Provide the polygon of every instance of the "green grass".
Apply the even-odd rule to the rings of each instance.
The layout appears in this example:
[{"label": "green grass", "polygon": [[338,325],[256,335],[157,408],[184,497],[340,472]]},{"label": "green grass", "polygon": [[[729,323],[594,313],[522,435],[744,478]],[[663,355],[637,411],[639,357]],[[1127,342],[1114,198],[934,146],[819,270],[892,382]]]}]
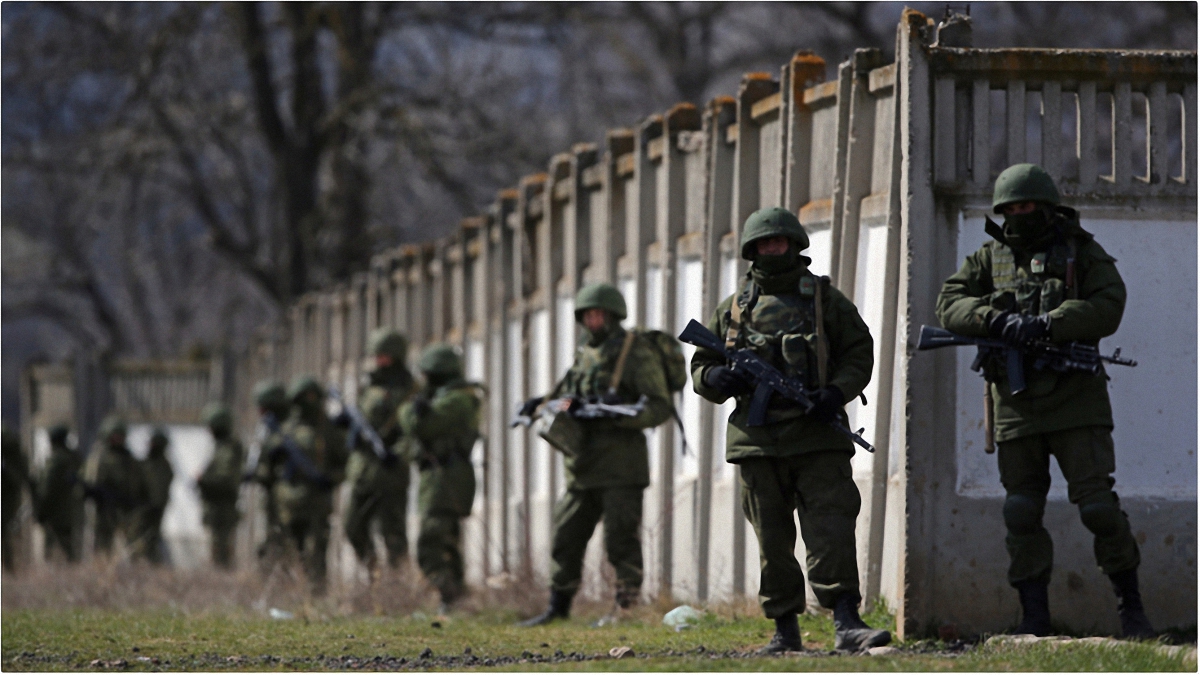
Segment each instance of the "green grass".
[{"label": "green grass", "polygon": [[[166,610],[60,609],[7,609],[0,618],[0,666],[5,670],[152,670],[294,670],[366,668],[408,668],[504,670],[587,670],[632,671],[659,670],[766,671],[824,670],[831,671],[979,670],[1072,671],[1195,671],[1195,657],[1164,654],[1152,644],[1124,644],[1118,647],[1074,643],[1062,645],[979,645],[951,654],[936,642],[902,644],[903,654],[881,657],[831,656],[832,624],[826,616],[802,616],[802,629],[809,654],[793,658],[743,657],[770,638],[774,624],[760,617],[714,613],[692,629],[677,633],[659,623],[659,610],[645,607],[623,623],[593,629],[583,617],[531,630],[514,627],[515,612],[486,612],[473,616],[452,616],[441,621],[418,614],[401,618],[348,616],[274,621],[248,611],[183,612]],[[610,647],[629,645],[638,657],[616,660],[606,658]],[[594,660],[545,663],[557,653],[606,657]],[[885,614],[867,617],[875,625],[889,625]],[[419,658],[425,649],[432,650],[432,658]]]}]

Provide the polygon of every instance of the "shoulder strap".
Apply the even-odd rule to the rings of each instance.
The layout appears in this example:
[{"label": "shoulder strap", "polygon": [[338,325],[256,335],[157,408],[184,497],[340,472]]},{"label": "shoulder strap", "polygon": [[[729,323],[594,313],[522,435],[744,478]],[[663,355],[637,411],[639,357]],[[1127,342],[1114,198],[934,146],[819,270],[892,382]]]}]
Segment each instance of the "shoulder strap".
[{"label": "shoulder strap", "polygon": [[1067,241],[1068,252],[1065,284],[1067,292],[1067,299],[1079,299],[1079,292],[1076,275],[1077,245],[1076,237],[1068,236]]},{"label": "shoulder strap", "polygon": [[621,382],[627,358],[632,346],[635,336],[634,330],[629,330],[626,333],[614,370],[611,382],[609,388],[609,392],[616,392]]},{"label": "shoulder strap", "polygon": [[824,310],[823,306],[824,294],[824,288],[828,281],[828,277],[819,277],[815,292],[815,315],[817,342],[818,378],[820,388],[827,387],[827,371],[828,351],[827,338],[824,325]]},{"label": "shoulder strap", "polygon": [[[757,301],[759,293],[759,287],[749,278],[741,293],[732,298],[730,313],[730,322],[726,332],[726,350],[735,348],[737,338],[742,328],[742,313],[752,311]],[[747,302],[744,310],[739,301],[742,296],[747,296]]]}]

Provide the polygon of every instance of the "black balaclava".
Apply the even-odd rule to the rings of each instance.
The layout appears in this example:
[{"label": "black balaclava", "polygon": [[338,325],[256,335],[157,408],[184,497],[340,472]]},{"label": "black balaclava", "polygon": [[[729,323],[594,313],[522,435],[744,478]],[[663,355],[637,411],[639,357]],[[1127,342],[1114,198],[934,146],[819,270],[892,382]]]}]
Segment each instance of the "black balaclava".
[{"label": "black balaclava", "polygon": [[1012,247],[1026,250],[1036,250],[1048,244],[1053,238],[1054,232],[1050,222],[1048,207],[1039,204],[1034,211],[1024,214],[1005,215],[1003,226],[1004,237]]}]

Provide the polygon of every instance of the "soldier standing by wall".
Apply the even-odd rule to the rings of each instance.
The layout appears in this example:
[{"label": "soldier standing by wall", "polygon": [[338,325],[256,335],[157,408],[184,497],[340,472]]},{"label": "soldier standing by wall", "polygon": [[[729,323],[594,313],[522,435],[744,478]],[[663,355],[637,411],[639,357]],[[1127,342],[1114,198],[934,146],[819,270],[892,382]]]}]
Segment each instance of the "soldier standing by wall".
[{"label": "soldier standing by wall", "polygon": [[461,546],[461,520],[470,515],[475,495],[475,475],[470,454],[479,435],[481,401],[476,392],[478,385],[467,383],[463,378],[462,359],[450,345],[436,344],[425,349],[417,365],[425,379],[425,386],[413,400],[401,408],[399,416],[409,454],[420,470],[419,503],[421,521],[417,547],[418,564],[428,580],[438,588],[444,609],[462,595],[464,573]]},{"label": "soldier standing by wall", "polygon": [[397,415],[399,407],[413,393],[414,385],[413,377],[404,364],[408,348],[407,341],[400,333],[390,329],[378,329],[370,336],[369,347],[375,359],[375,368],[368,373],[367,384],[359,395],[358,406],[391,454],[386,460],[379,458],[362,435],[356,439],[355,449],[348,462],[347,477],[352,486],[350,502],[345,519],[345,530],[359,560],[368,567],[374,577],[376,562],[375,548],[371,536],[371,523],[377,520],[388,554],[388,564],[394,567],[407,556],[408,545],[406,527],[407,505],[410,474],[409,462],[401,456],[396,446],[402,435]]},{"label": "soldier standing by wall", "polygon": [[324,410],[325,392],[316,379],[310,376],[299,376],[290,385],[287,394],[292,406],[289,418],[277,435],[278,445],[271,447],[265,456],[271,474],[278,521],[287,540],[300,557],[314,594],[323,595],[326,587],[326,557],[333,506],[333,492],[342,480],[346,461],[344,435],[328,418]]},{"label": "soldier standing by wall", "polygon": [[267,574],[280,559],[286,548],[286,539],[279,521],[275,495],[275,474],[274,455],[282,450],[282,424],[286,420],[289,408],[285,387],[280,382],[265,380],[256,384],[253,394],[260,418],[258,453],[252,475],[254,480],[263,487],[264,495],[263,506],[266,522],[266,533],[256,552],[262,573]]},{"label": "soldier standing by wall", "polygon": [[[1115,455],[1111,433],[1113,422],[1106,377],[1087,373],[1026,369],[1027,390],[1012,395],[1003,363],[984,363],[993,413],[999,470],[1006,495],[1003,514],[1007,530],[1006,544],[1011,560],[1007,581],[1018,590],[1023,614],[1016,632],[1044,636],[1051,632],[1047,593],[1053,562],[1053,541],[1041,521],[1050,484],[1049,457],[1054,455],[1068,483],[1068,499],[1078,507],[1083,524],[1093,533],[1096,562],[1110,579],[1118,599],[1123,636],[1145,638],[1155,635],[1142,607],[1138,584],[1139,548],[1114,490]],[[994,184],[993,210],[1004,215],[1003,227],[988,219],[986,231],[994,239],[966,259],[959,271],[945,282],[937,301],[937,316],[947,330],[973,337],[994,336],[1016,346],[1036,338],[1058,343],[1077,341],[1092,345],[1117,331],[1126,301],[1126,289],[1111,256],[1080,226],[1076,210],[1061,205],[1059,193],[1051,177],[1039,166],[1019,163],[1003,171]]]},{"label": "soldier standing by wall", "polygon": [[80,557],[81,539],[83,519],[83,491],[78,479],[83,460],[76,450],[68,446],[69,427],[64,424],[55,424],[49,428],[50,454],[39,477],[35,499],[37,516],[45,531],[45,553],[47,560],[60,554],[69,562],[77,562]]},{"label": "soldier standing by wall", "polygon": [[123,535],[131,556],[144,555],[143,543],[138,539],[139,519],[148,499],[148,491],[145,478],[138,461],[132,455],[126,444],[127,428],[123,419],[115,415],[108,415],[100,425],[100,438],[84,464],[82,481],[85,493],[95,504],[94,548],[97,554],[111,554],[114,538],[118,532]]},{"label": "soldier standing by wall", "polygon": [[[571,602],[581,583],[583,559],[587,545],[602,518],[605,526],[605,549],[617,575],[616,605],[625,609],[637,601],[643,579],[643,559],[639,534],[644,490],[649,484],[649,463],[644,429],[655,427],[671,417],[672,405],[660,351],[644,338],[626,331],[619,323],[627,316],[626,302],[615,286],[594,283],[579,290],[575,300],[575,319],[584,327],[573,365],[548,398],[568,396],[604,398],[613,403],[633,403],[646,396],[646,406],[636,417],[578,420],[584,439],[576,457],[564,457],[567,491],[555,506],[550,598],[546,611],[521,625],[534,626],[569,617]],[[615,376],[623,351],[625,356],[619,383]],[[609,393],[615,383],[617,391]]]},{"label": "soldier standing by wall", "polygon": [[15,567],[15,539],[19,529],[18,516],[23,498],[24,490],[28,481],[28,464],[21,447],[18,434],[4,425],[0,430],[0,450],[2,457],[3,494],[2,499],[2,540],[0,540],[0,549],[4,570],[13,571]]},{"label": "soldier standing by wall", "polygon": [[170,558],[161,531],[163,516],[170,498],[170,487],[173,480],[174,473],[167,455],[169,437],[165,428],[157,427],[152,431],[147,457],[141,463],[147,491],[147,502],[141,512],[140,538],[142,550],[146,558],[154,564],[161,564]]},{"label": "soldier standing by wall", "polygon": [[890,632],[869,628],[858,615],[860,597],[854,525],[862,503],[851,472],[852,443],[827,423],[834,419],[845,422],[844,401],[859,395],[872,377],[873,341],[855,306],[823,277],[814,276],[808,268],[811,259],[800,254],[810,241],[795,215],[783,208],[765,208],[750,215],[741,233],[741,257],[752,261],[745,290],[720,302],[707,327],[733,349],[752,349],[784,373],[799,378],[811,392],[815,407],[807,414],[794,403],[775,395],[769,402],[766,425],[751,427],[747,421],[752,385],[713,351],[698,347],[692,359],[693,387],[702,397],[719,404],[733,396],[738,403],[728,422],[726,461],[739,465],[742,509],[757,535],[761,559],[760,598],[765,615],[776,622],[776,634],[763,651],[772,653],[802,649],[797,617],[806,607],[804,575],[795,555],[796,532],[792,514],[797,513],[808,554],[809,581],[821,606],[834,610],[837,649],[853,651],[890,642]]},{"label": "soldier standing by wall", "polygon": [[202,416],[213,437],[214,449],[212,458],[196,482],[203,504],[203,523],[210,529],[212,562],[218,566],[227,569],[232,569],[234,564],[234,537],[239,519],[237,504],[245,458],[245,454],[241,442],[232,435],[233,425],[232,415],[227,407],[219,403],[209,403],[204,410]]}]

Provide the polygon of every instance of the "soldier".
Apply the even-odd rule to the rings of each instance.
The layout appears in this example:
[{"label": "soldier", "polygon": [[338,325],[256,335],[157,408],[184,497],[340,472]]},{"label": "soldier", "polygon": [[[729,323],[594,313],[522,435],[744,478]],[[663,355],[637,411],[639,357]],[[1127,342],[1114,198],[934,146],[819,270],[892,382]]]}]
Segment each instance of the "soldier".
[{"label": "soldier", "polygon": [[255,385],[254,397],[261,421],[258,443],[258,452],[253,471],[252,478],[264,488],[264,510],[266,521],[266,534],[256,552],[262,572],[268,573],[278,561],[286,548],[286,537],[279,522],[274,489],[275,480],[271,452],[281,448],[281,424],[286,420],[289,407],[285,387],[277,381],[263,380]]},{"label": "soldier", "polygon": [[147,493],[147,501],[141,512],[142,521],[140,538],[141,552],[151,563],[160,564],[166,561],[169,556],[161,531],[163,515],[170,498],[170,487],[173,480],[174,473],[166,453],[169,443],[169,438],[166,430],[157,426],[152,432],[146,459],[141,462],[141,467],[144,474]]},{"label": "soldier", "polygon": [[321,595],[325,592],[326,572],[326,556],[333,505],[333,492],[342,479],[346,461],[345,436],[333,424],[324,411],[325,394],[320,384],[312,376],[298,376],[289,387],[286,395],[292,406],[289,418],[278,433],[272,433],[272,446],[264,446],[260,461],[266,461],[270,472],[278,521],[287,540],[300,556],[314,594]]},{"label": "soldier", "polygon": [[460,520],[470,515],[475,494],[475,475],[470,455],[479,434],[481,401],[476,392],[477,385],[464,382],[462,360],[450,345],[436,344],[425,349],[417,365],[425,379],[425,386],[415,399],[401,407],[398,415],[410,457],[417,462],[419,473],[420,530],[417,545],[417,562],[428,580],[438,588],[444,608],[452,604],[463,592],[463,563]]},{"label": "soldier", "polygon": [[[993,414],[999,471],[1006,494],[1003,512],[1010,563],[1007,581],[1018,590],[1023,618],[1015,632],[1048,635],[1051,631],[1048,596],[1053,557],[1051,537],[1041,522],[1050,482],[1049,459],[1053,454],[1068,483],[1068,499],[1077,506],[1083,523],[1094,535],[1094,556],[1117,594],[1123,636],[1149,638],[1155,634],[1144,612],[1138,586],[1139,549],[1113,487],[1115,462],[1112,434],[1113,420],[1105,376],[1076,371],[1065,373],[1027,368],[1027,390],[1013,396],[1003,363],[985,363]],[[1053,179],[1037,165],[1017,164],[1003,171],[994,183],[993,210],[1005,216],[1002,228],[989,219],[985,230],[993,239],[964,261],[960,270],[946,281],[937,300],[937,314],[944,328],[967,336],[993,336],[1015,345],[1040,337],[1055,343],[1078,341],[1092,345],[1117,331],[1126,301],[1126,290],[1112,258],[1080,225],[1076,210],[1062,206]]]},{"label": "soldier", "polygon": [[82,481],[85,493],[95,504],[94,546],[97,553],[110,554],[116,533],[122,534],[131,555],[139,555],[143,550],[137,536],[140,514],[148,499],[145,477],[139,464],[126,445],[126,424],[118,415],[109,415],[101,422],[99,439],[84,463]]},{"label": "soldier", "polygon": [[[644,429],[655,427],[670,418],[673,410],[660,351],[644,337],[626,331],[620,323],[627,315],[625,299],[615,287],[607,284],[593,284],[580,289],[575,300],[575,319],[583,328],[573,365],[548,397],[552,399],[565,396],[605,398],[612,403],[633,403],[645,395],[646,405],[636,417],[578,420],[584,440],[576,457],[563,456],[567,490],[555,506],[549,606],[544,613],[522,623],[526,626],[536,626],[569,616],[571,602],[580,584],[585,550],[599,520],[604,519],[606,552],[617,576],[616,607],[627,608],[637,600],[643,579],[643,561],[639,531],[642,514],[643,491],[649,484],[649,463]],[[625,360],[619,377],[617,365],[624,352]],[[609,396],[609,388],[619,380],[616,392]]]},{"label": "soldier", "polygon": [[68,445],[69,427],[64,424],[55,424],[48,429],[50,453],[39,478],[36,494],[36,513],[45,533],[45,551],[47,559],[55,556],[56,549],[70,562],[78,562],[80,555],[81,533],[83,518],[83,491],[77,480],[83,462],[80,454]]},{"label": "soldier", "polygon": [[4,425],[0,430],[0,447],[2,451],[3,531],[0,549],[4,570],[13,571],[15,566],[15,538],[19,529],[18,517],[23,498],[23,492],[28,481],[28,465],[16,432]]},{"label": "soldier", "polygon": [[227,407],[219,403],[209,403],[203,411],[202,416],[213,437],[214,449],[212,458],[196,482],[203,504],[203,523],[210,529],[211,543],[211,555],[213,563],[225,569],[232,569],[234,561],[234,537],[239,519],[237,504],[245,461],[245,453],[239,440],[232,435],[233,421],[231,413]]},{"label": "soldier", "polygon": [[376,562],[375,548],[370,529],[373,521],[377,521],[388,553],[388,563],[394,568],[407,554],[406,513],[410,472],[409,463],[400,457],[395,447],[401,436],[397,415],[398,408],[413,392],[414,384],[412,376],[404,364],[408,348],[406,338],[392,329],[379,329],[370,336],[369,347],[375,359],[375,367],[368,375],[368,384],[359,395],[358,406],[390,452],[386,460],[380,459],[366,440],[360,435],[348,462],[347,477],[352,486],[350,502],[345,519],[345,530],[359,560],[374,573]]},{"label": "soldier", "polygon": [[852,443],[827,423],[833,420],[845,421],[844,402],[859,395],[870,380],[873,363],[873,341],[855,306],[824,277],[815,276],[809,269],[810,259],[800,253],[809,246],[809,237],[794,214],[782,208],[764,208],[747,218],[741,234],[741,256],[752,262],[743,291],[720,302],[707,327],[734,349],[752,349],[787,375],[801,379],[816,405],[808,414],[790,401],[776,395],[769,401],[766,425],[750,427],[747,420],[753,386],[714,352],[700,347],[691,359],[694,391],[717,404],[734,397],[738,405],[729,418],[725,461],[739,465],[742,508],[758,538],[761,564],[760,601],[765,615],[776,622],[776,634],[763,651],[769,654],[802,649],[797,616],[807,606],[803,572],[795,556],[796,531],[792,514],[797,513],[807,552],[808,579],[822,607],[833,609],[837,649],[853,651],[890,642],[890,632],[869,628],[858,615],[860,597],[854,525],[862,502],[851,472]]}]

